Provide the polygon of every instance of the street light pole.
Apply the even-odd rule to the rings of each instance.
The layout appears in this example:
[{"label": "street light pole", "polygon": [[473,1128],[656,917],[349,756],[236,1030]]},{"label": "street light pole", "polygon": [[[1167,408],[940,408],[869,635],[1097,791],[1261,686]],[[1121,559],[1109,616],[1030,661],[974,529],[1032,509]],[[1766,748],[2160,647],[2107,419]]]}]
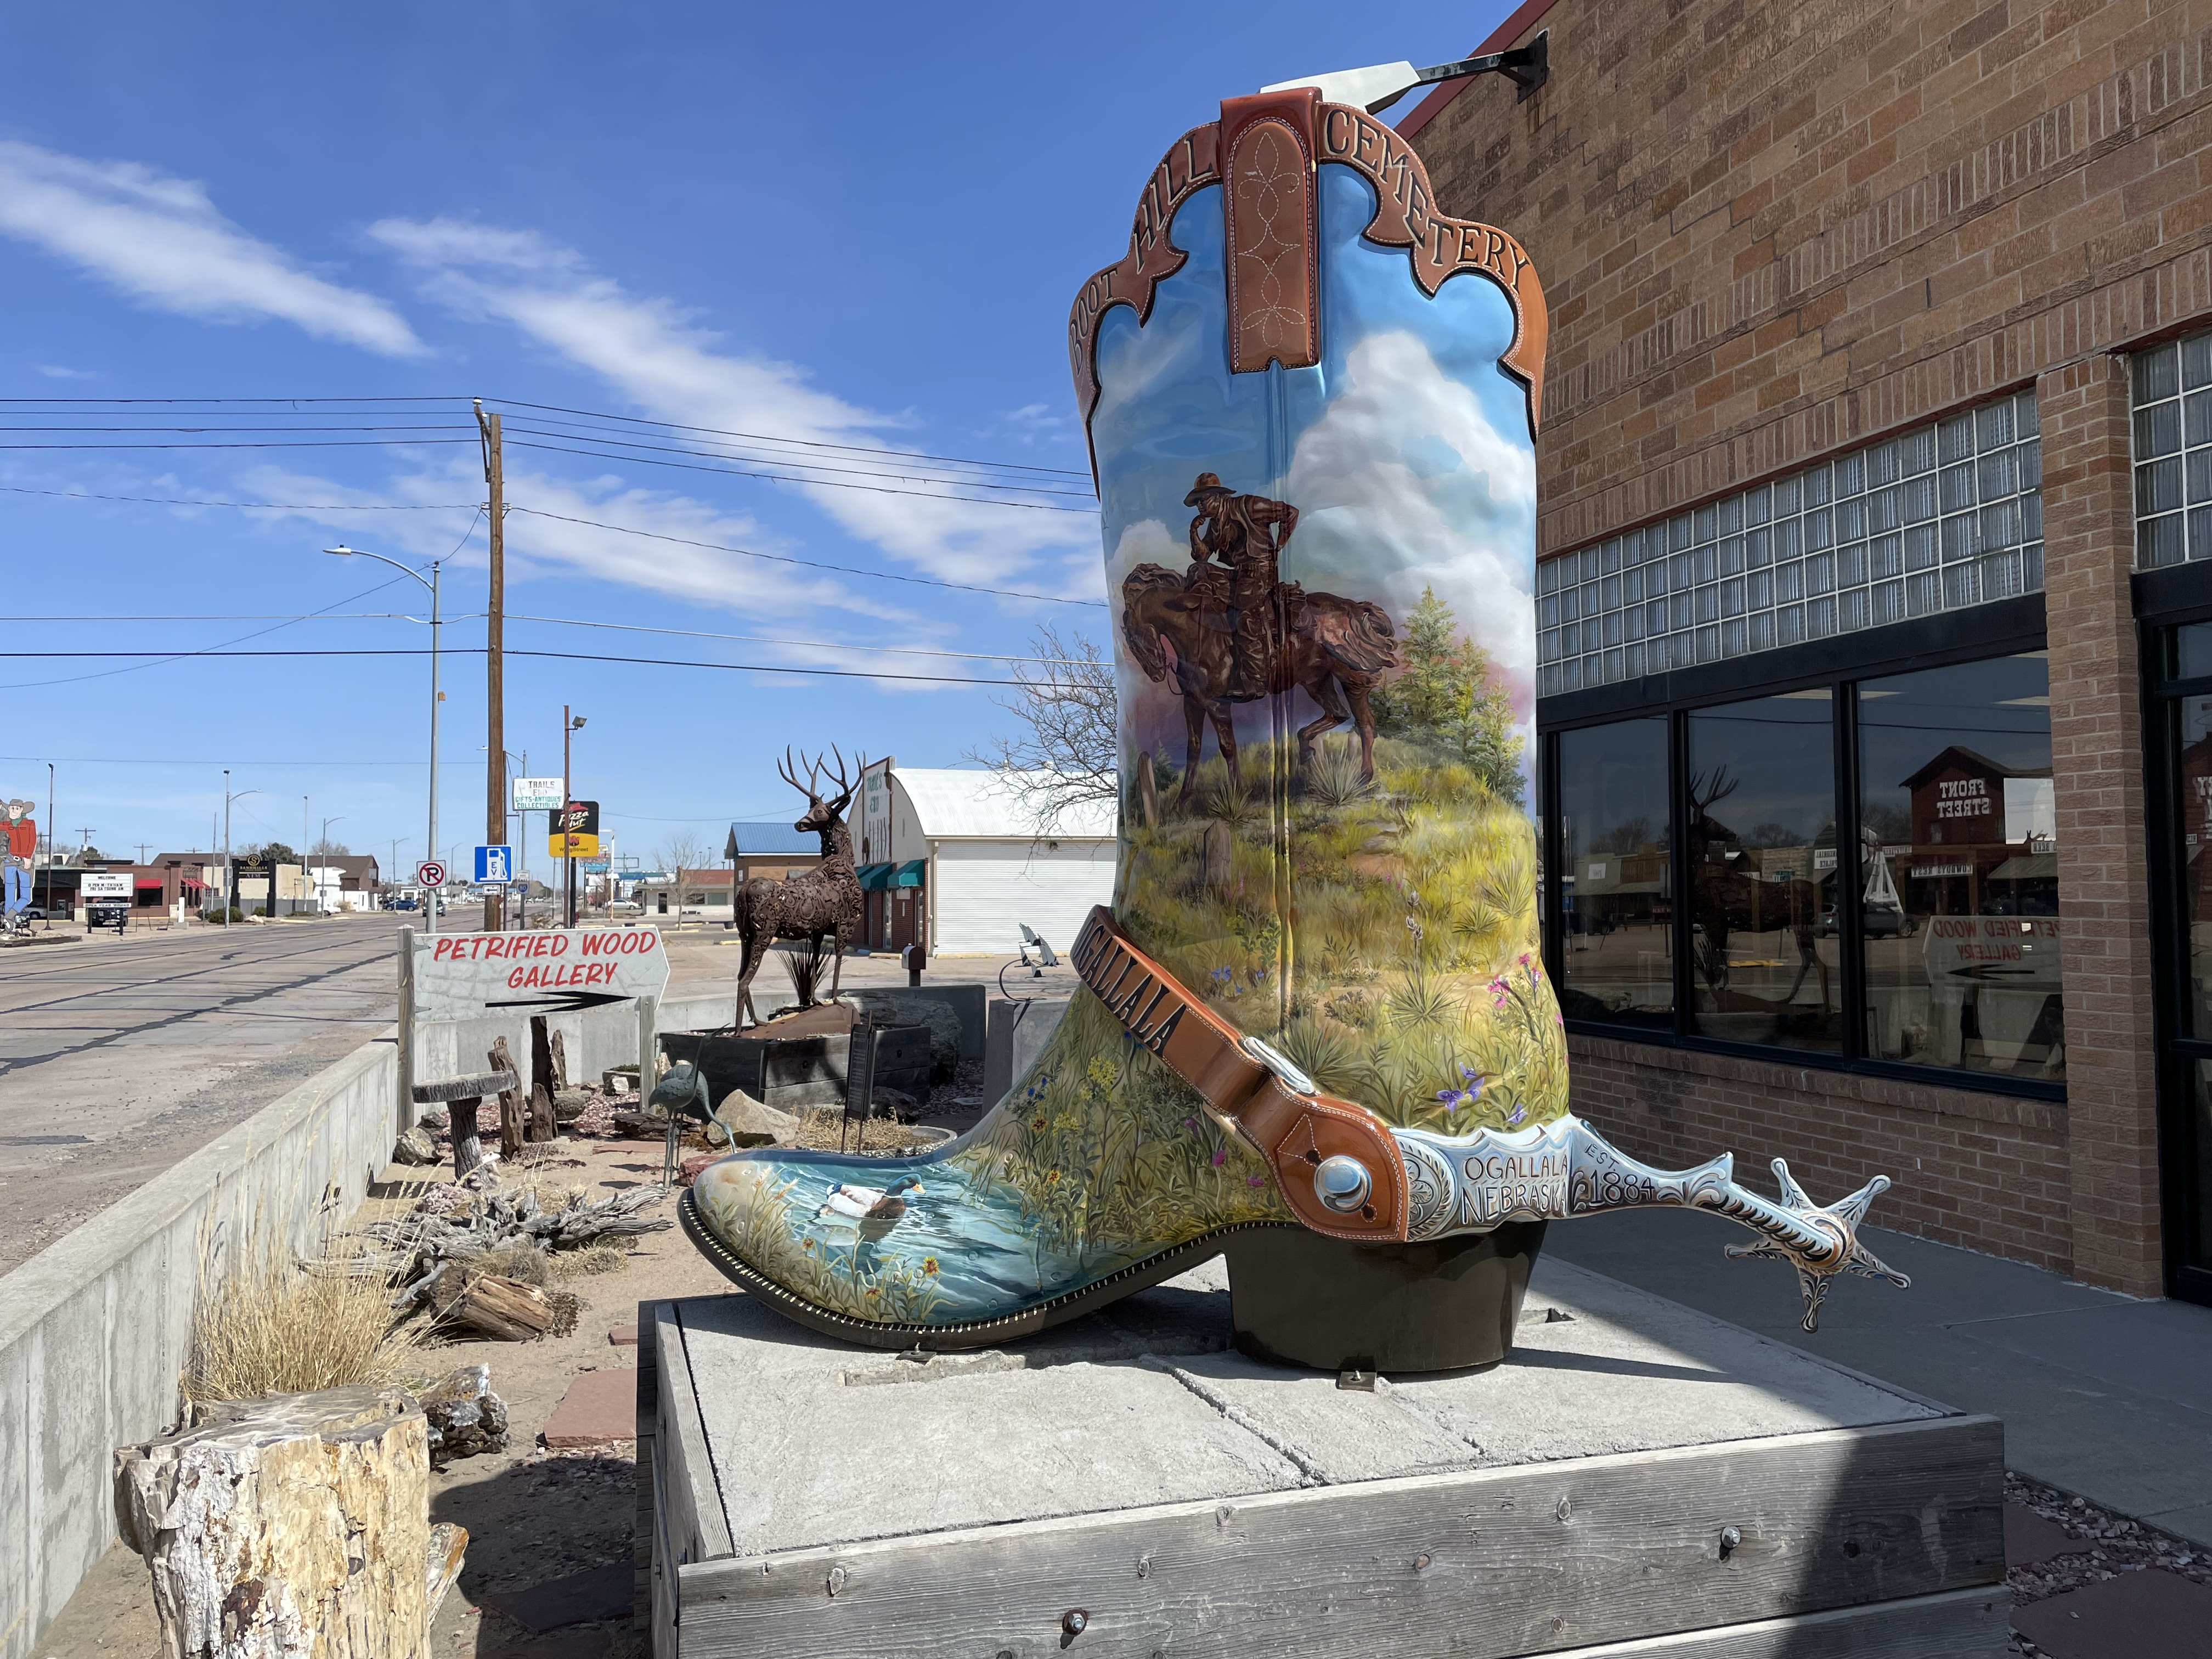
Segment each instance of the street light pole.
[{"label": "street light pole", "polygon": [[[224,789],[223,836],[223,874],[224,890],[220,902],[223,925],[229,925],[229,912],[234,906],[234,879],[231,852],[230,807],[234,800],[260,792],[254,790],[232,792],[229,787],[230,769],[223,769]],[[272,865],[270,878],[270,914],[274,915],[274,876]]]},{"label": "street light pole", "polygon": [[[438,846],[439,736],[441,611],[440,580],[441,561],[431,562],[428,578],[409,566],[386,556],[340,544],[323,550],[333,556],[366,557],[385,563],[424,584],[431,596],[431,688],[428,803],[428,859],[436,860]],[[427,932],[434,936],[437,933],[438,915],[437,889],[426,890],[425,908]]]},{"label": "street light pole", "polygon": [[[323,817],[320,835],[318,844],[326,848],[329,843],[327,832],[330,823],[343,821],[343,814]],[[318,913],[320,914],[320,884],[317,881],[314,884],[315,902]],[[306,872],[303,854],[303,876]],[[329,855],[326,852],[324,855],[327,860]]]}]

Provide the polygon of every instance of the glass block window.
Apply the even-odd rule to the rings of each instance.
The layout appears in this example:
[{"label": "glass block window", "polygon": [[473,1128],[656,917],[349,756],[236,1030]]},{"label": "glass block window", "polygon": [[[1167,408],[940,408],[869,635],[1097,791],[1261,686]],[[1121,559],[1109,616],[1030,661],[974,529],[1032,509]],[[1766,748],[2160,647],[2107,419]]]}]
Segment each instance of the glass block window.
[{"label": "glass block window", "polygon": [[1538,568],[1539,696],[1548,696],[1745,655],[2042,590],[2039,436],[2033,392],[2005,398],[1651,526],[1543,562]]},{"label": "glass block window", "polygon": [[2136,354],[2131,361],[2137,568],[2153,568],[2212,557],[2212,331]]}]

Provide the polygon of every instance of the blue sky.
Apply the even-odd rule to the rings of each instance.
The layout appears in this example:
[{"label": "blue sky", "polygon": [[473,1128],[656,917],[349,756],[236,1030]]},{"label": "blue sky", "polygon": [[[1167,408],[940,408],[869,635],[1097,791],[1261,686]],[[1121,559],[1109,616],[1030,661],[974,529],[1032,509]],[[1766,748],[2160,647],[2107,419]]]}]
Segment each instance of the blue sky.
[{"label": "blue sky", "polygon": [[[392,5],[351,14],[142,6],[20,12],[0,65],[1,394],[14,399],[428,398],[427,403],[111,407],[8,404],[9,426],[423,426],[406,447],[361,445],[391,432],[327,432],[331,448],[0,449],[0,529],[14,615],[159,620],[18,623],[6,651],[419,650],[416,584],[317,550],[338,540],[417,563],[447,555],[446,613],[473,619],[484,599],[480,471],[462,398],[502,400],[509,437],[508,530],[510,613],[750,636],[722,641],[510,621],[508,647],[607,655],[615,662],[509,658],[506,745],[557,774],[561,704],[580,710],[576,793],[602,800],[622,849],[651,864],[672,835],[720,843],[726,819],[796,814],[773,765],[787,742],[951,765],[1009,723],[986,688],[654,666],[642,657],[1000,678],[1003,665],[965,657],[855,655],[849,644],[1018,653],[1042,618],[1104,637],[1104,610],[879,579],[894,575],[1090,601],[1103,597],[1097,523],[1081,475],[994,472],[1036,485],[1030,508],[933,501],[950,488],[866,476],[961,471],[850,453],[868,448],[1076,472],[1086,465],[1065,367],[1066,308],[1082,278],[1122,252],[1137,191],[1167,143],[1228,96],[1288,76],[1397,58],[1439,62],[1472,49],[1506,7],[1284,5],[1128,9]],[[192,659],[134,667],[112,658],[0,659],[0,795],[45,798],[55,760],[63,846],[85,828],[107,853],[205,845],[232,768],[234,842],[300,839],[303,810],[356,849],[421,857],[427,665],[413,656]],[[808,483],[647,465],[649,451],[518,434],[575,425],[526,403],[849,447],[720,442],[726,453],[815,459]],[[482,657],[447,659],[441,842],[465,850],[483,825]],[[209,441],[207,435],[15,432],[12,445]],[[63,499],[40,492],[298,504],[283,512]],[[447,647],[481,645],[481,622],[456,620]],[[290,430],[222,440],[299,445]],[[842,569],[740,557],[736,547]]]}]

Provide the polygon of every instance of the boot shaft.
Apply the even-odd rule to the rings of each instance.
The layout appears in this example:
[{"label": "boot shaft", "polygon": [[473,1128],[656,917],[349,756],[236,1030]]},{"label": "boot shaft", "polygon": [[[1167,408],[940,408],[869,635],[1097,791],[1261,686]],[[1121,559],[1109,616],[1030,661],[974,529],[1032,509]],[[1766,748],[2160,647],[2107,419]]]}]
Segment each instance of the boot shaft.
[{"label": "boot shaft", "polygon": [[1437,216],[1419,160],[1379,120],[1304,90],[1224,102],[1219,120],[1180,140],[1143,194],[1128,257],[1086,283],[1070,322],[1076,381],[1097,475],[1119,673],[1123,792],[1115,913],[1131,936],[1231,1024],[1283,1049],[1325,1091],[1370,1107],[1392,1124],[1454,1133],[1548,1122],[1566,1111],[1565,1043],[1539,955],[1533,776],[1534,473],[1533,444],[1546,317],[1535,274],[1510,236]]}]

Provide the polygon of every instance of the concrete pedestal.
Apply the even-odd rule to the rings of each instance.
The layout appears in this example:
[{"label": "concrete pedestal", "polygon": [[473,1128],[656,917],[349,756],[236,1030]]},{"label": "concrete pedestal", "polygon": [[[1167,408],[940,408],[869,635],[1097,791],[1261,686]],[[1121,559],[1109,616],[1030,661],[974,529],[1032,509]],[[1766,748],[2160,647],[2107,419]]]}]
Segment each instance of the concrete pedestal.
[{"label": "concrete pedestal", "polygon": [[1079,1655],[1502,1659],[1533,1654],[1727,1659],[1990,1659],[2006,1651],[2001,1429],[1553,1259],[1537,1263],[1511,1358],[1492,1368],[1339,1389],[1336,1377],[1267,1365],[1237,1352],[1220,1261],[1016,1346],[915,1361],[849,1347],[791,1324],[738,1292],[641,1308],[640,1585],[659,1657],[774,1653],[781,1659]]}]

